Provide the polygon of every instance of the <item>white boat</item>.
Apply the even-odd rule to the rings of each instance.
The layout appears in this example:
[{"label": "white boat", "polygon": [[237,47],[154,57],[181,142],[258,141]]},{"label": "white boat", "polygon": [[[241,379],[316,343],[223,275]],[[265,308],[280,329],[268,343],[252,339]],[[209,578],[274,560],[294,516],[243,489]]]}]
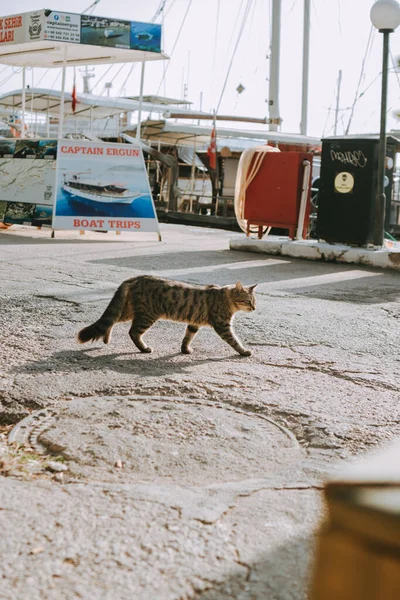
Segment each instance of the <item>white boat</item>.
[{"label": "white boat", "polygon": [[129,204],[142,195],[142,193],[132,191],[120,184],[112,183],[107,183],[77,174],[64,174],[63,190],[67,192],[77,200],[87,200],[98,203]]},{"label": "white boat", "polygon": [[104,36],[107,38],[111,38],[122,37],[123,34],[121,33],[115,33],[113,29],[109,28],[105,28],[107,29],[104,29]]}]

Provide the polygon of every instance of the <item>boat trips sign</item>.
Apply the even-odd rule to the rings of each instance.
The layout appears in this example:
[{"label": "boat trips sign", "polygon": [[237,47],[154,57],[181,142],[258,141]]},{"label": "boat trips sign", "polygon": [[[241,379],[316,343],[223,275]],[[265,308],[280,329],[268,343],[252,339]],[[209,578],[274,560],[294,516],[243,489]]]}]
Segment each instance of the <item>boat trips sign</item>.
[{"label": "boat trips sign", "polygon": [[59,141],[57,157],[57,170],[56,189],[53,218],[53,229],[60,229],[158,232],[159,228],[142,152],[140,148],[129,144],[100,143],[85,141]]}]

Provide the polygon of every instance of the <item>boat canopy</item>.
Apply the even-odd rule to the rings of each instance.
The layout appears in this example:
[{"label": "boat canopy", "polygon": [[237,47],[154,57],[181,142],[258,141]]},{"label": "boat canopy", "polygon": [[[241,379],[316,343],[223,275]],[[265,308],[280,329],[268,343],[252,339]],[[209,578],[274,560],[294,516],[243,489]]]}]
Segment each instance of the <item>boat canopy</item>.
[{"label": "boat canopy", "polygon": [[[156,112],[162,115],[171,107],[163,102],[150,102],[127,98],[103,97],[92,94],[76,93],[77,102],[74,114],[72,110],[72,94],[65,90],[64,97],[64,115],[80,118],[102,119],[118,114],[138,111],[140,107],[143,112]],[[36,113],[36,112],[55,116],[59,115],[62,92],[46,88],[31,88],[26,90],[26,111]],[[11,110],[11,115],[22,109],[23,99],[23,89],[17,89],[0,95],[0,113],[7,113]],[[182,107],[181,111],[189,115],[199,113]],[[212,114],[202,113],[212,119]]]},{"label": "boat canopy", "polygon": [[[270,132],[267,128],[256,130],[230,129],[217,126],[216,130],[217,150],[219,152],[226,148],[232,152],[242,152],[248,148],[264,144],[285,144],[302,146],[306,145],[312,148],[319,149],[321,145],[320,138],[280,132]],[[168,122],[164,120],[157,121],[148,120],[141,123],[141,137],[143,141],[154,141],[165,145],[188,146],[195,146],[197,152],[205,152],[209,146],[212,126],[194,125]],[[134,137],[135,128],[125,132]]]},{"label": "boat canopy", "polygon": [[16,67],[22,67],[22,92],[21,107],[22,111],[21,137],[25,138],[26,86],[26,67],[62,68],[62,79],[59,112],[58,139],[62,139],[63,133],[66,68],[72,66],[141,62],[142,66],[140,96],[142,100],[143,93],[144,67],[146,61],[163,60],[169,57],[162,52],[162,25],[154,23],[146,23],[85,14],[81,14],[43,9],[38,11],[22,13],[0,17],[0,63]]},{"label": "boat canopy", "polygon": [[43,9],[36,11],[0,17],[0,63],[16,67],[29,67],[56,68],[81,65],[123,63],[163,60],[169,57],[161,51],[162,25],[88,15]]}]

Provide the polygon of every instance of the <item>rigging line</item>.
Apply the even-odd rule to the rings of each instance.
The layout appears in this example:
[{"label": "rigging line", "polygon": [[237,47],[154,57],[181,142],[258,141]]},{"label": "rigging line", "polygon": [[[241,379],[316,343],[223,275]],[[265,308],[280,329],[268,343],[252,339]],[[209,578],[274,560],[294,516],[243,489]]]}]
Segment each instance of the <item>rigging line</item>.
[{"label": "rigging line", "polygon": [[166,17],[173,7],[176,1],[177,0],[172,0],[172,1],[167,11],[164,12],[164,18]]},{"label": "rigging line", "polygon": [[216,109],[216,112],[218,112],[221,103],[226,87],[235,56],[238,47],[246,24],[248,16],[253,0],[248,0],[246,5],[245,10],[235,46],[232,55],[231,60],[229,64],[226,76],[221,93]]},{"label": "rigging line", "polygon": [[342,37],[342,33],[341,18],[341,0],[338,0],[338,25],[339,29],[340,37]]},{"label": "rigging line", "polygon": [[312,0],[312,6],[314,10],[316,21],[317,19],[318,26],[321,30],[321,25],[318,14],[316,6],[314,0]]},{"label": "rigging line", "polygon": [[0,85],[4,85],[3,84],[8,82],[13,76],[22,72],[22,68],[21,67],[20,71],[14,71],[4,79],[1,82],[0,80]]},{"label": "rigging line", "polygon": [[[112,83],[119,74],[127,65],[127,63],[123,63],[121,66],[112,78],[111,77],[110,83]],[[105,86],[99,95],[100,96],[102,96],[104,93],[106,89]]]},{"label": "rigging line", "polygon": [[14,74],[12,73],[11,75],[7,75],[4,79],[0,81],[0,86],[7,82]]},{"label": "rigging line", "polygon": [[299,0],[294,0],[288,12],[288,15],[290,15],[294,9],[298,1]]},{"label": "rigging line", "polygon": [[109,72],[115,65],[113,64],[112,63],[99,79],[95,84],[92,89],[91,93],[93,93],[94,90],[102,80]]},{"label": "rigging line", "polygon": [[[338,90],[339,90],[338,84],[338,80],[337,79],[333,92],[333,98],[329,107],[330,108],[324,107],[328,112],[327,117],[324,125],[323,132],[321,137],[325,137],[325,132],[328,122],[330,114],[332,110],[333,105],[337,99]],[[335,126],[333,125],[332,129]]]},{"label": "rigging line", "polygon": [[328,124],[328,122],[332,108],[333,104],[334,104],[337,97],[338,89],[338,80],[333,91],[333,98],[331,103],[328,109],[327,117],[324,125],[323,132],[321,137],[323,138],[325,135],[326,128]]},{"label": "rigging line", "polygon": [[[357,99],[358,101],[362,96],[366,95],[365,94],[382,75],[382,71],[381,70],[378,74],[371,82],[359,95]],[[388,69],[388,71],[389,73],[393,71],[393,68]]]},{"label": "rigging line", "polygon": [[17,70],[13,71],[15,70],[13,68],[12,72],[5,76],[5,77],[1,82],[0,80],[0,85],[4,83],[5,83],[11,79],[14,75],[22,72],[22,68],[21,67],[19,71]]},{"label": "rigging line", "polygon": [[[351,106],[349,106],[347,107],[339,108],[338,111],[341,112],[345,112],[351,110]],[[321,107],[325,110],[327,110],[333,106],[331,104],[330,107],[324,106]],[[336,111],[336,108],[335,109]]]},{"label": "rigging line", "polygon": [[382,71],[381,70],[378,74],[371,82],[359,95],[357,99],[358,100],[363,96],[382,75]]},{"label": "rigging line", "polygon": [[[334,130],[335,124],[334,122],[333,125],[326,131],[325,136],[327,136]],[[345,126],[344,123],[344,116],[346,115],[341,115],[340,120],[339,118],[338,125],[340,121],[341,125],[342,123],[343,131]]]},{"label": "rigging line", "polygon": [[54,89],[54,87],[61,75],[62,71],[60,69],[59,72],[56,76],[52,85],[50,89]]},{"label": "rigging line", "polygon": [[398,67],[395,62],[393,56],[392,52],[390,50],[390,56],[392,64],[393,69],[396,75],[397,82],[400,88],[400,80],[399,76]]},{"label": "rigging line", "polygon": [[164,11],[167,0],[161,0],[161,1],[155,13],[150,22],[154,23],[158,16]]},{"label": "rigging line", "polygon": [[230,52],[231,46],[233,42],[235,30],[239,22],[240,17],[245,0],[241,0],[240,6],[238,11],[237,11],[235,23],[232,29],[231,36],[228,44],[226,48],[226,51],[224,63],[227,62],[228,57]]},{"label": "rigging line", "polygon": [[[181,25],[176,38],[172,49],[170,55],[172,57],[174,51],[179,40],[179,38],[186,20],[188,14],[193,1],[194,0],[189,0],[189,2],[186,11],[182,20]],[[166,74],[169,66],[171,63],[169,62],[165,69],[157,91],[156,95],[158,94],[165,79]]]},{"label": "rigging line", "polygon": [[124,88],[128,80],[137,64],[138,63],[132,63],[132,64],[126,77],[122,85],[119,89],[116,95],[118,98],[122,93]]},{"label": "rigging line", "polygon": [[349,119],[347,127],[345,131],[345,135],[348,135],[351,123],[354,113],[355,106],[359,98],[358,96],[360,87],[364,76],[366,60],[367,59],[368,51],[371,41],[374,28],[372,24],[371,26],[366,49],[362,63],[360,75],[356,90],[354,101],[352,105],[351,113]]},{"label": "rigging line", "polygon": [[36,85],[39,86],[39,85],[46,75],[49,73],[50,69],[46,69],[44,73],[40,79],[38,81]]},{"label": "rigging line", "polygon": [[249,40],[252,36],[253,38],[253,31],[252,29],[254,20],[255,12],[256,12],[257,0],[254,0],[252,7],[252,12],[249,24],[249,29],[248,36]]},{"label": "rigging line", "polygon": [[367,118],[362,125],[362,127],[365,127],[370,120],[376,113],[376,109],[374,109]]},{"label": "rigging line", "polygon": [[372,36],[371,42],[367,58],[368,60],[370,56],[371,56],[374,44],[375,38],[376,37]]},{"label": "rigging line", "polygon": [[[334,130],[335,124],[334,124],[326,131],[325,136],[327,136]],[[344,127],[343,121],[343,117],[341,117],[342,124]]]},{"label": "rigging line", "polygon": [[[258,0],[254,0],[251,9],[251,13],[250,20],[248,24],[248,34],[246,39],[246,43],[250,46],[252,44],[254,36],[253,31],[253,26],[257,5]],[[243,70],[241,69],[239,76],[239,82],[241,83],[243,79]],[[257,64],[255,62],[253,74],[256,74],[258,70]],[[262,53],[259,52],[259,48],[257,45],[257,50],[254,54],[257,56]],[[236,100],[235,104],[234,109],[236,108],[238,99],[240,94],[237,94]],[[250,69],[246,66],[245,74],[250,73]],[[262,40],[261,36],[257,39],[258,43]]]},{"label": "rigging line", "polygon": [[94,2],[87,7],[82,13],[83,14],[88,13],[86,14],[91,14],[90,11],[93,11],[96,6],[100,1],[101,0],[94,0]]},{"label": "rigging line", "polygon": [[216,25],[215,29],[214,48],[213,58],[212,73],[212,81],[211,79],[212,87],[212,97],[214,97],[214,90],[215,82],[214,84],[215,78],[214,79],[215,73],[215,69],[217,52],[218,38],[219,23],[220,7],[220,0],[217,0],[217,4]]},{"label": "rigging line", "polygon": [[325,133],[329,118],[330,118],[330,114],[332,109],[332,106],[330,106],[327,110],[327,115],[323,129],[322,136],[321,134],[321,139],[325,137]]}]

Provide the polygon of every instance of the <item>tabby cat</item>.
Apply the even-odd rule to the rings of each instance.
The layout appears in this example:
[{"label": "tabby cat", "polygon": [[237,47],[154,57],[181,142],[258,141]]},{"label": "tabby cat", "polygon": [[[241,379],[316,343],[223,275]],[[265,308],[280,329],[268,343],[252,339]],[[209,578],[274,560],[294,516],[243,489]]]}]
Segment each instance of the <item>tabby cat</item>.
[{"label": "tabby cat", "polygon": [[232,331],[231,324],[234,314],[240,310],[248,312],[255,310],[254,285],[246,288],[239,282],[234,285],[221,286],[213,285],[201,286],[150,276],[140,276],[124,281],[117,290],[103,315],[93,324],[82,329],[78,334],[79,343],[84,343],[102,338],[105,344],[109,342],[113,325],[118,322],[133,321],[129,333],[133,342],[141,352],[152,352],[151,348],[144,343],[142,336],[159,318],[188,323],[181,347],[181,352],[189,355],[192,351],[190,343],[201,326],[212,326],[220,337],[243,356],[250,356],[252,352],[244,347]]}]

